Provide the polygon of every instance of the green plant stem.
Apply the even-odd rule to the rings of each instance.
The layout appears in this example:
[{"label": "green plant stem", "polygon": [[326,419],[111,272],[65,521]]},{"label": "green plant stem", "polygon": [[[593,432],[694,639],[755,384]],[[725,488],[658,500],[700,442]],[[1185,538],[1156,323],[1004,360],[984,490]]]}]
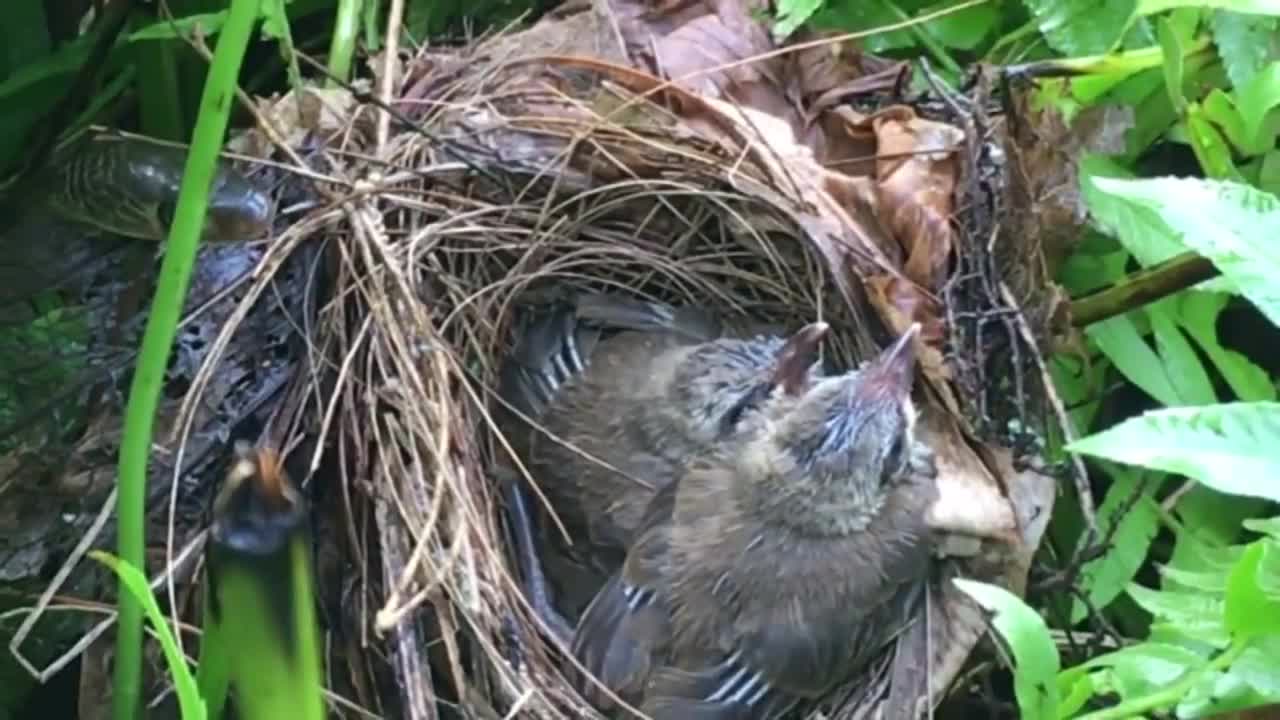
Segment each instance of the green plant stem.
[{"label": "green plant stem", "polygon": [[[923,47],[931,53],[940,65],[950,72],[955,77],[963,77],[964,69],[953,59],[942,45],[933,37],[929,31],[919,24],[912,24],[909,29]],[[887,0],[881,0],[881,4],[902,21],[908,21],[912,20],[911,16],[896,4]]]},{"label": "green plant stem", "polygon": [[1210,260],[1193,252],[1186,252],[1138,272],[1110,287],[1072,301],[1070,307],[1072,322],[1076,327],[1084,327],[1146,305],[1215,277],[1221,273]]},{"label": "green plant stem", "polygon": [[[1031,77],[1066,77],[1091,74],[1116,73],[1131,74],[1150,68],[1158,67],[1165,61],[1162,49],[1158,45],[1140,49],[1114,53],[1073,58],[1061,58],[1005,67],[1007,73]],[[1201,36],[1190,43],[1184,50],[1183,58],[1191,58],[1210,49],[1212,40],[1207,36]]]},{"label": "green plant stem", "polygon": [[284,0],[267,0],[275,5],[273,12],[279,19],[279,35],[280,51],[285,64],[290,87],[299,92],[303,89],[303,80],[301,75]]},{"label": "green plant stem", "polygon": [[[198,245],[217,159],[226,130],[239,72],[259,11],[261,0],[231,0],[229,15],[218,42],[207,77],[182,184],[160,274],[130,390],[120,450],[118,508],[118,554],[122,561],[145,571],[145,493],[154,417],[176,328],[181,313]],[[114,674],[113,713],[114,720],[134,720],[139,716],[142,646],[142,607],[122,583],[118,592],[119,618]]]},{"label": "green plant stem", "polygon": [[221,720],[224,714],[230,679],[230,658],[227,635],[212,609],[216,600],[210,589],[211,584],[207,580],[204,584],[204,606],[201,641],[196,680],[200,694],[206,705],[210,720]]},{"label": "green plant stem", "polygon": [[[336,15],[329,56],[328,67],[330,75],[345,81],[349,80],[356,39],[359,33],[362,0],[340,0]],[[338,86],[331,77],[325,84],[332,89]]]},{"label": "green plant stem", "polygon": [[1039,30],[1039,26],[1037,21],[1033,19],[1023,25],[1000,38],[995,42],[987,54],[988,60],[994,62],[995,54],[1007,45],[1011,45],[1016,42],[1026,37],[1036,34]]},{"label": "green plant stem", "polygon": [[1226,650],[1201,668],[1187,673],[1161,691],[1133,699],[1102,710],[1077,716],[1076,720],[1114,720],[1142,716],[1151,711],[1176,704],[1204,674],[1227,668],[1241,655],[1248,646],[1247,642],[1234,639],[1232,645]]}]

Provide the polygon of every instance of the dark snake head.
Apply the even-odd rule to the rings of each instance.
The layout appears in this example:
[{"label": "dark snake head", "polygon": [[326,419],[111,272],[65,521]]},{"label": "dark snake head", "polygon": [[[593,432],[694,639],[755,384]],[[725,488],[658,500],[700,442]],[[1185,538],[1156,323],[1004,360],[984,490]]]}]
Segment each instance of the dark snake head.
[{"label": "dark snake head", "polygon": [[[54,166],[49,177],[47,200],[51,210],[62,219],[82,223],[103,231],[134,238],[162,241],[167,237],[177,202],[187,155],[186,150],[135,140],[95,139],[82,144]],[[229,242],[254,239],[270,228],[271,204],[269,197],[227,162],[219,160],[210,191],[202,241]]]}]

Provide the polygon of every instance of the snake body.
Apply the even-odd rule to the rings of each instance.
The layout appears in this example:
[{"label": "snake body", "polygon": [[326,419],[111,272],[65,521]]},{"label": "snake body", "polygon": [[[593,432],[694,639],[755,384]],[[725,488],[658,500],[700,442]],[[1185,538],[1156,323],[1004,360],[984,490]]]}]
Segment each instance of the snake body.
[{"label": "snake body", "polygon": [[[89,226],[100,231],[139,239],[162,241],[166,238],[176,204],[186,160],[186,150],[137,140],[110,138],[96,138],[81,143],[51,166],[43,176],[42,201],[49,212],[61,219]],[[262,234],[270,225],[270,198],[227,162],[220,160],[211,186],[202,240],[216,242],[228,242],[252,239]]]}]

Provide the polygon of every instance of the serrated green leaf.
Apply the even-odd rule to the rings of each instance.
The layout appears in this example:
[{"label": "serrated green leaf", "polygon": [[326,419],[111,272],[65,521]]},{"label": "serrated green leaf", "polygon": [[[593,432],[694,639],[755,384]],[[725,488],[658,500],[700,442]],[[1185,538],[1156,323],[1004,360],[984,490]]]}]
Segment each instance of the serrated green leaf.
[{"label": "serrated green leaf", "polygon": [[1014,666],[1014,688],[1023,720],[1045,720],[1056,719],[1059,700],[1056,677],[1060,669],[1060,659],[1043,617],[1016,596],[1000,587],[970,580],[954,579],[955,585],[985,608],[995,613],[990,622],[1003,639],[1013,657]]},{"label": "serrated green leaf", "polygon": [[1267,372],[1240,353],[1223,347],[1218,339],[1217,326],[1218,316],[1226,305],[1229,296],[1221,293],[1213,293],[1196,290],[1183,293],[1178,297],[1176,317],[1179,323],[1207,355],[1239,399],[1245,401],[1264,401],[1277,399],[1276,389]]},{"label": "serrated green leaf", "polygon": [[1221,132],[1207,117],[1198,103],[1192,103],[1186,108],[1185,125],[1189,142],[1206,177],[1221,180],[1230,180],[1243,183],[1244,179],[1234,163],[1231,150]]},{"label": "serrated green leaf", "polygon": [[[1159,513],[1151,497],[1156,488],[1156,483],[1149,483],[1138,500],[1130,505],[1130,499],[1137,488],[1139,477],[1137,473],[1118,471],[1112,475],[1113,482],[1097,512],[1099,531],[1105,534],[1116,524],[1112,545],[1104,555],[1085,564],[1081,573],[1082,587],[1092,607],[1101,609],[1110,604],[1133,578],[1144,562],[1150,545],[1158,530]],[[1074,625],[1084,618],[1088,612],[1087,607],[1078,597],[1073,597],[1069,623]],[[1121,515],[1123,508],[1128,511]]]},{"label": "serrated green leaf", "polygon": [[1101,191],[1157,213],[1160,221],[1176,233],[1179,242],[1210,259],[1229,280],[1275,324],[1280,325],[1280,267],[1280,246],[1270,240],[1280,236],[1280,199],[1240,183],[1182,178],[1162,178],[1143,180],[1124,180],[1095,178],[1092,183]]},{"label": "serrated green leaf", "polygon": [[[1182,495],[1174,510],[1184,526],[1178,533],[1170,563],[1185,568],[1203,568],[1205,552],[1220,553],[1231,550],[1225,546],[1239,539],[1241,531],[1241,522],[1250,517],[1256,516],[1267,505],[1265,500],[1245,498],[1219,492],[1202,485],[1198,485]],[[1222,567],[1228,569],[1234,564],[1236,557],[1232,556]],[[1185,555],[1192,564],[1185,564],[1179,560]]]},{"label": "serrated green leaf", "polygon": [[1219,617],[1211,619],[1207,617],[1195,620],[1167,621],[1152,622],[1149,627],[1149,640],[1185,646],[1194,649],[1201,648],[1211,652],[1215,652],[1225,648],[1230,644],[1230,638]]},{"label": "serrated green leaf", "polygon": [[[1177,707],[1176,712],[1179,717],[1195,718],[1206,717],[1220,718],[1229,713],[1268,704],[1268,699],[1258,693],[1242,679],[1228,671],[1218,671],[1211,675],[1201,683],[1197,684]],[[1202,688],[1211,682],[1208,697],[1202,693]]]},{"label": "serrated green leaf", "polygon": [[1207,658],[1181,646],[1149,641],[1098,656],[1083,663],[1081,668],[1107,668],[1111,676],[1111,685],[1125,698],[1148,694],[1172,683],[1189,672],[1201,668],[1208,662]]},{"label": "serrated green leaf", "polygon": [[1280,702],[1280,674],[1276,670],[1280,665],[1280,637],[1272,637],[1258,638],[1250,644],[1232,664],[1229,672],[1242,680],[1262,696],[1273,702]]},{"label": "serrated green leaf", "polygon": [[1067,450],[1173,473],[1183,474],[1222,492],[1280,501],[1280,455],[1273,450],[1280,444],[1280,403],[1262,403],[1232,403],[1190,408],[1169,408],[1147,412],[1100,433],[1075,441]]},{"label": "serrated green leaf", "polygon": [[1239,638],[1248,639],[1262,635],[1280,634],[1280,601],[1269,597],[1262,589],[1258,580],[1259,571],[1268,541],[1261,540],[1250,544],[1230,574],[1225,600],[1224,622],[1229,631]]},{"label": "serrated green leaf", "polygon": [[1186,250],[1167,223],[1162,220],[1157,210],[1101,190],[1099,183],[1134,177],[1130,171],[1109,159],[1098,155],[1087,155],[1081,159],[1079,175],[1082,196],[1093,220],[1101,229],[1114,237],[1145,267],[1160,263]]},{"label": "serrated green leaf", "polygon": [[1085,330],[1086,334],[1124,377],[1163,405],[1176,406],[1185,404],[1170,380],[1159,357],[1143,339],[1130,315],[1120,315],[1089,325]]},{"label": "serrated green leaf", "polygon": [[1249,154],[1260,154],[1274,149],[1280,116],[1272,112],[1280,103],[1280,61],[1272,61],[1266,65],[1244,84],[1237,86],[1234,99],[1236,107],[1240,114],[1244,139],[1242,150]]},{"label": "serrated green leaf", "polygon": [[1032,14],[1041,32],[1050,46],[1063,55],[1074,56],[1103,54],[1116,48],[1133,20],[1136,3],[1131,0],[1024,0],[1024,4]]},{"label": "serrated green leaf", "polygon": [[1167,299],[1145,307],[1156,341],[1157,349],[1165,373],[1183,405],[1212,404],[1218,400],[1211,381],[1197,354],[1175,321],[1176,305],[1173,299]]},{"label": "serrated green leaf", "polygon": [[1231,82],[1237,88],[1245,87],[1274,55],[1274,42],[1278,27],[1276,17],[1257,14],[1248,14],[1226,10],[1215,10],[1210,18],[1210,25],[1215,44],[1222,59]]},{"label": "serrated green leaf", "polygon": [[1184,645],[1190,642],[1220,650],[1230,645],[1230,636],[1222,621],[1223,602],[1221,597],[1194,591],[1156,591],[1132,583],[1126,590],[1130,598],[1153,617],[1150,627],[1150,637],[1167,643],[1176,640],[1177,644]]},{"label": "serrated green leaf", "polygon": [[1195,571],[1183,569],[1175,566],[1165,566],[1160,568],[1160,574],[1163,580],[1162,586],[1164,590],[1179,591],[1188,590],[1216,594],[1224,593],[1228,584],[1229,568],[1218,571],[1213,570]]},{"label": "serrated green leaf", "polygon": [[1212,705],[1214,689],[1222,675],[1221,671],[1209,671],[1197,676],[1179,700],[1175,712],[1178,718],[1194,718],[1203,715]]},{"label": "serrated green leaf", "polygon": [[1154,590],[1132,582],[1125,590],[1138,605],[1158,619],[1175,622],[1204,620],[1221,622],[1222,601],[1211,594],[1195,591],[1173,590]]}]

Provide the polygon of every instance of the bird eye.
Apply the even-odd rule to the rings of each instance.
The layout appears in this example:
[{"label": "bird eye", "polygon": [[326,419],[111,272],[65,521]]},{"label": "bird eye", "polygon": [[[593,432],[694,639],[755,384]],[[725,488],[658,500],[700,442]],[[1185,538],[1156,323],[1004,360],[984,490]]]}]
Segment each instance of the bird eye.
[{"label": "bird eye", "polygon": [[884,476],[895,476],[905,463],[904,452],[905,439],[903,434],[898,434],[894,439],[885,458]]}]

